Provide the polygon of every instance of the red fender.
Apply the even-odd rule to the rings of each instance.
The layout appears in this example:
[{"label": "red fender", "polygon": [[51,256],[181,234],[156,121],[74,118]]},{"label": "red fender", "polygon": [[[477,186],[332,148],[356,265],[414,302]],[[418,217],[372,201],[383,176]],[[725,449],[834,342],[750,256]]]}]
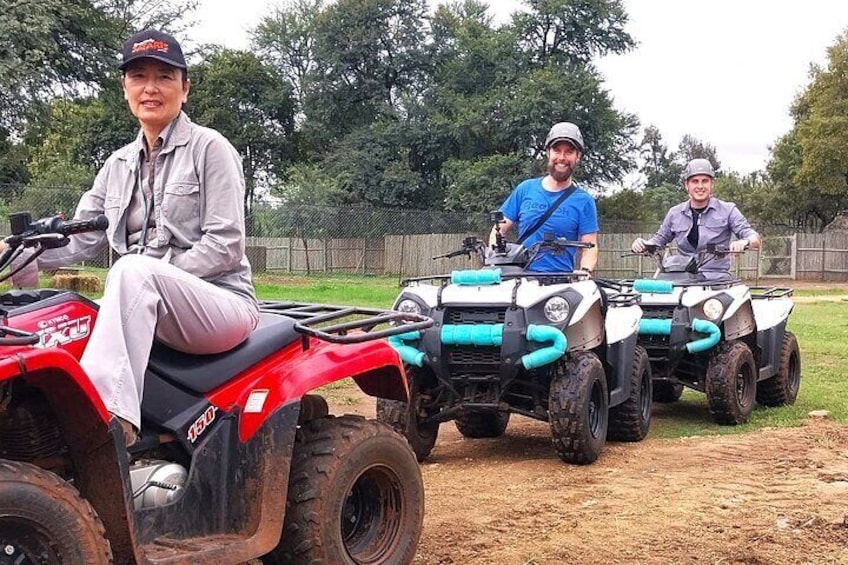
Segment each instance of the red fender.
[{"label": "red fender", "polygon": [[309,392],[327,384],[352,377],[366,394],[400,400],[408,400],[407,383],[402,363],[396,351],[384,339],[352,344],[333,344],[310,337],[308,349],[303,350],[302,342],[298,340],[210,393],[208,397],[210,403],[222,410],[227,411],[238,405],[242,413],[239,431],[241,441],[247,441],[272,412],[282,405],[299,399]]}]

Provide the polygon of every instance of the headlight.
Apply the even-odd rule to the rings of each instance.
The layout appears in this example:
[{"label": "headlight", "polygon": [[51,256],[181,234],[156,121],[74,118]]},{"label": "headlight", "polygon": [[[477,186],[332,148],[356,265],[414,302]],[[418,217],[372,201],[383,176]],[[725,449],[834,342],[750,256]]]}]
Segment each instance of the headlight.
[{"label": "headlight", "polygon": [[544,313],[546,318],[553,323],[562,323],[566,321],[570,313],[570,307],[568,302],[565,298],[558,296],[554,296],[547,300],[544,306]]},{"label": "headlight", "polygon": [[413,314],[420,315],[422,312],[421,308],[419,304],[413,300],[409,299],[403,299],[397,304],[396,310],[400,312]]},{"label": "headlight", "polygon": [[703,304],[704,315],[711,321],[715,321],[721,318],[724,312],[724,306],[718,299],[713,298],[706,300]]}]

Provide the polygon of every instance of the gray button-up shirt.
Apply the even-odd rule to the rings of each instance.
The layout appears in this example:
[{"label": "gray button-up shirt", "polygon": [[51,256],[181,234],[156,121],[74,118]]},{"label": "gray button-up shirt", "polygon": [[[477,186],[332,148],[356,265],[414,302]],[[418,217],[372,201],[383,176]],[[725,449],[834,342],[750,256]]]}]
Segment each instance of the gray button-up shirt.
[{"label": "gray button-up shirt", "polygon": [[[656,245],[662,248],[674,241],[680,254],[687,256],[691,256],[705,250],[708,244],[729,246],[732,234],[738,238],[749,238],[757,233],[738,209],[734,203],[722,201],[714,197],[709,200],[707,206],[699,216],[699,239],[696,249],[689,243],[687,236],[693,225],[693,215],[688,201],[675,206],[669,210],[656,234],[646,241],[650,244]],[[731,261],[729,255],[709,261],[700,270],[708,277],[729,272]]]},{"label": "gray button-up shirt", "polygon": [[233,146],[217,131],[194,124],[182,111],[171,125],[172,131],[158,154],[156,167],[146,176],[140,171],[143,142],[141,131],[135,141],[112,154],[97,175],[93,187],[81,197],[74,218],[89,219],[104,213],[110,222],[106,232],[92,232],[73,235],[66,247],[46,251],[38,259],[40,269],[51,269],[91,259],[107,244],[122,256],[139,248],[128,234],[128,222],[133,206],[131,202],[139,182],[152,181],[154,228],[150,233],[144,253],[165,260],[193,275],[234,292],[251,302],[256,302],[249,263],[245,253],[245,227],[243,203],[245,188],[241,159]]}]

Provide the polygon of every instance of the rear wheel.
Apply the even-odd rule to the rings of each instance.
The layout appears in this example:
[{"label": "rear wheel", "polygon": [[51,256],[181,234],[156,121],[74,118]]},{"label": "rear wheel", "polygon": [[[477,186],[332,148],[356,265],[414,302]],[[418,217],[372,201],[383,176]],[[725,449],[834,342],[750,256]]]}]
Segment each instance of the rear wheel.
[{"label": "rear wheel", "polygon": [[637,346],[633,358],[630,379],[630,393],[628,399],[623,403],[610,409],[609,424],[607,439],[615,441],[635,442],[640,441],[646,437],[650,426],[652,397],[652,378],[647,353],[641,346]]},{"label": "rear wheel", "polygon": [[591,353],[579,353],[574,357],[563,362],[558,363],[550,386],[549,401],[549,414],[553,443],[559,458],[566,462],[581,464],[592,463],[598,458],[605,444],[608,426],[608,390],[603,367],[597,356]]},{"label": "rear wheel", "polygon": [[423,424],[419,421],[421,397],[420,391],[421,369],[406,366],[406,371],[408,378],[410,403],[405,402],[378,398],[376,404],[376,416],[377,420],[388,425],[406,438],[413,450],[419,462],[424,461],[431,452],[437,440],[440,425],[438,422]]},{"label": "rear wheel", "polygon": [[0,460],[0,544],[2,563],[13,563],[17,565],[57,564],[70,565],[81,563],[101,565],[112,563],[112,554],[102,523],[89,503],[80,496],[77,490],[54,474],[27,463]]},{"label": "rear wheel", "polygon": [[654,401],[661,403],[672,403],[677,401],[681,397],[685,387],[679,383],[674,383],[667,381],[658,380],[658,381],[653,382],[653,390],[652,397]]},{"label": "rear wheel", "polygon": [[764,406],[778,406],[794,404],[800,388],[801,368],[800,352],[796,337],[792,333],[787,331],[784,335],[781,348],[779,369],[776,375],[757,384],[757,401]]},{"label": "rear wheel", "polygon": [[308,422],[297,431],[282,537],[279,546],[264,558],[265,564],[302,563],[336,565],[402,565],[411,563],[417,547],[423,521],[424,495],[420,469],[407,442],[387,426],[373,420],[348,415],[337,418],[330,417]]},{"label": "rear wheel", "polygon": [[499,412],[495,413],[471,413],[463,414],[455,420],[455,424],[458,430],[464,437],[473,439],[480,438],[494,438],[502,436],[506,429],[510,418],[510,412]]},{"label": "rear wheel", "polygon": [[740,341],[733,341],[719,345],[715,354],[711,357],[706,374],[706,392],[710,413],[717,423],[725,425],[737,425],[747,422],[755,404],[757,381],[756,367],[752,353],[747,345]]}]

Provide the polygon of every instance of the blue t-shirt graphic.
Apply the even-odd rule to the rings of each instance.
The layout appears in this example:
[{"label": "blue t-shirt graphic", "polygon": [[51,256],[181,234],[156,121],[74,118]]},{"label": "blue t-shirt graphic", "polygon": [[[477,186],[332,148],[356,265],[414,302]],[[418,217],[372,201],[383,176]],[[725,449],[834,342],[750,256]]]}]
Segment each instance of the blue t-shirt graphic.
[{"label": "blue t-shirt graphic", "polygon": [[[540,227],[524,241],[523,246],[528,247],[544,238],[545,233],[552,233],[556,236],[572,241],[578,241],[580,236],[599,232],[595,200],[585,191],[574,184],[575,190]],[[519,235],[523,235],[525,230],[532,228],[562,193],[548,191],[542,187],[542,177],[525,180],[517,186],[503,204],[501,210],[506,218],[515,223],[519,223]],[[569,248],[557,256],[548,250],[543,251],[530,266],[530,271],[553,272],[574,270],[574,258],[578,250],[574,248]]]}]

